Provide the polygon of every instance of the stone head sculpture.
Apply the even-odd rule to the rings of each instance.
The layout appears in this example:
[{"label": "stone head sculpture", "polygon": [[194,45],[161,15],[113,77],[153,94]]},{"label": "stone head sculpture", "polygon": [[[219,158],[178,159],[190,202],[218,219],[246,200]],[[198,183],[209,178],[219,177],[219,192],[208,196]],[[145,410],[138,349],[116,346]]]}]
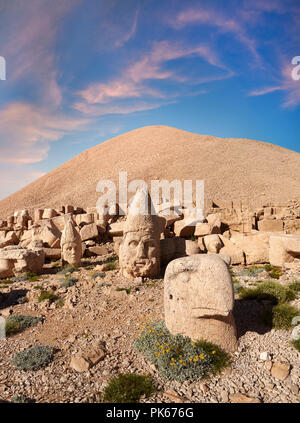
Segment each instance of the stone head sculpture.
[{"label": "stone head sculpture", "polygon": [[151,213],[151,199],[147,190],[140,189],[136,193],[129,207],[128,213],[123,232],[123,238],[119,248],[119,255],[121,272],[125,277],[130,278],[152,276],[158,275],[160,271],[160,235],[163,229],[164,223],[162,219],[156,215]]},{"label": "stone head sculpture", "polygon": [[176,259],[169,263],[166,270],[164,282],[164,305],[166,326],[173,335],[179,333],[195,340],[203,339],[219,345],[227,351],[234,351],[236,347],[236,331],[234,319],[232,314],[234,303],[233,285],[228,266],[222,258],[217,255],[196,254],[187,257]]},{"label": "stone head sculpture", "polygon": [[61,244],[62,260],[72,265],[78,266],[81,264],[82,252],[81,238],[74,225],[71,219],[68,219],[63,230],[61,240]]}]

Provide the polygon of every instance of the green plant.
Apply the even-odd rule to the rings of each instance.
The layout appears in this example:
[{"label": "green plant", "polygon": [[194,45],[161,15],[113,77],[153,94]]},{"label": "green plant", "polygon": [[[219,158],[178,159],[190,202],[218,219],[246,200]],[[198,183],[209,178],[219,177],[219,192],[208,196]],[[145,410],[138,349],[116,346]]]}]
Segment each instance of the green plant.
[{"label": "green plant", "polygon": [[33,289],[38,290],[43,290],[43,286],[39,285],[37,285],[33,287],[35,288]]},{"label": "green plant", "polygon": [[278,267],[274,266],[270,264],[266,264],[264,267],[264,269],[268,272],[269,276],[275,279],[279,279],[282,274],[282,270]]},{"label": "green plant", "polygon": [[294,340],[291,342],[292,344],[296,349],[296,350],[300,352],[300,339],[298,340]]},{"label": "green plant", "polygon": [[108,283],[101,283],[97,285],[97,288],[101,289],[103,287],[108,287],[112,285]]},{"label": "green plant", "polygon": [[19,297],[17,300],[18,305],[19,304],[23,304],[27,302],[28,302],[28,300],[26,296],[21,296],[23,297]]},{"label": "green plant", "polygon": [[108,262],[103,268],[103,270],[108,271],[116,270],[117,268],[117,261],[111,261],[113,262]]},{"label": "green plant", "polygon": [[62,274],[72,273],[78,270],[77,267],[68,265],[66,266],[57,273]]},{"label": "green plant", "polygon": [[175,380],[182,383],[186,380],[194,381],[207,375],[212,372],[213,373],[217,372],[228,365],[230,357],[217,346],[204,341],[196,342],[192,342],[190,338],[179,335],[172,335],[166,327],[164,321],[152,324],[146,324],[141,327],[134,342],[134,347],[137,351],[142,352],[147,359],[157,366],[159,372],[163,379],[168,380]]},{"label": "green plant", "polygon": [[56,306],[59,308],[64,306],[65,300],[64,299],[60,299],[56,301]]},{"label": "green plant", "polygon": [[57,297],[52,291],[43,291],[40,294],[39,298],[38,296],[38,302],[41,302],[46,300],[50,300],[50,302],[52,302],[58,299],[58,295]]},{"label": "green plant", "polygon": [[102,272],[96,272],[92,274],[92,279],[95,279],[99,277],[100,278],[105,278],[106,274]]},{"label": "green plant", "polygon": [[300,292],[300,281],[295,281],[293,282],[288,285],[289,289],[293,290],[295,292]]},{"label": "green plant", "polygon": [[118,287],[114,290],[118,292],[123,291],[127,291],[125,292],[129,295],[131,293],[132,287],[125,288],[119,287]]},{"label": "green plant", "polygon": [[292,300],[296,298],[294,291],[289,288],[282,285],[278,283],[270,281],[260,283],[256,288],[241,288],[239,292],[239,297],[242,299],[270,300],[274,304],[283,303]]},{"label": "green plant", "polygon": [[5,280],[1,280],[0,283],[3,285],[8,285],[14,282],[13,281],[12,279],[3,279]]},{"label": "green plant", "polygon": [[33,400],[29,398],[22,395],[17,395],[12,397],[11,398],[11,402],[14,403],[30,403],[34,402]]},{"label": "green plant", "polygon": [[12,361],[13,365],[20,370],[28,371],[29,370],[37,370],[48,365],[53,360],[54,356],[54,348],[49,346],[37,346],[21,351],[17,353]]},{"label": "green plant", "polygon": [[245,276],[254,277],[258,276],[258,274],[264,271],[264,268],[255,266],[250,266],[252,267],[246,268],[242,270],[238,273],[236,274],[239,276]]},{"label": "green plant", "polygon": [[10,279],[12,280],[10,281],[14,282],[18,282],[27,281],[28,279],[28,277],[26,276],[16,276]]},{"label": "green plant", "polygon": [[74,285],[78,282],[78,278],[66,277],[61,284],[62,289],[63,288],[67,288],[70,287]]},{"label": "green plant", "polygon": [[262,316],[265,323],[269,326],[276,329],[289,329],[292,325],[292,321],[293,317],[299,315],[300,311],[296,308],[288,304],[279,304],[270,310],[265,311]]},{"label": "green plant", "polygon": [[111,403],[138,403],[142,395],[149,397],[155,390],[152,381],[151,377],[148,375],[126,374],[120,374],[117,376],[112,378],[104,391],[103,401]]},{"label": "green plant", "polygon": [[36,326],[39,322],[43,321],[43,318],[39,317],[35,317],[23,315],[10,315],[6,320],[6,333],[7,335],[11,335],[16,333],[29,327]]}]

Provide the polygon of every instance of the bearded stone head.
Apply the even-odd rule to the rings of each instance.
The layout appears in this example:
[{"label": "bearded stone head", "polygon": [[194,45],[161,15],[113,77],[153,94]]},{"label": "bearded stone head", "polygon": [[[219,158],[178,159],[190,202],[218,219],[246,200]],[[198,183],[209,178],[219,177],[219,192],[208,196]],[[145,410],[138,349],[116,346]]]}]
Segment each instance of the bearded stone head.
[{"label": "bearded stone head", "polygon": [[[160,237],[165,221],[155,214],[151,215],[151,199],[147,191],[142,190],[138,190],[133,199],[127,217],[123,233],[123,239],[120,245],[119,254],[121,272],[125,277],[129,278],[153,276],[158,275],[160,271]],[[138,211],[137,204],[142,202],[149,205],[147,207],[148,214],[144,214]]]}]

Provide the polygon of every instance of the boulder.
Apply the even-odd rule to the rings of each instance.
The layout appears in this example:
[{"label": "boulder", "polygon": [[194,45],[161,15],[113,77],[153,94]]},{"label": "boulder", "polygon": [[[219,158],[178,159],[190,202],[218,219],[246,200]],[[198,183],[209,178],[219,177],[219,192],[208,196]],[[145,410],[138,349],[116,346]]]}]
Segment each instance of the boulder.
[{"label": "boulder", "polygon": [[230,256],[232,265],[239,264],[244,264],[245,262],[244,254],[242,249],[238,246],[234,244],[231,240],[223,236],[220,236],[221,239],[224,245],[219,251],[219,254],[222,254]]},{"label": "boulder", "polygon": [[107,232],[110,237],[122,237],[123,235],[123,230],[125,222],[126,221],[120,221],[118,222],[114,222],[107,226]]},{"label": "boulder", "polygon": [[7,246],[14,245],[18,244],[19,240],[15,232],[13,231],[9,231],[5,233],[5,231],[1,231],[0,234],[0,248],[3,248]]},{"label": "boulder", "polygon": [[300,265],[300,235],[289,235],[286,234],[282,235],[271,235],[269,241],[270,248],[269,249],[269,261],[273,266],[277,266],[282,267],[289,263],[295,263]]},{"label": "boulder", "polygon": [[259,220],[258,223],[258,229],[259,231],[270,232],[279,232],[283,231],[283,221],[281,220],[273,220],[265,219],[263,220]]},{"label": "boulder", "polygon": [[98,235],[98,231],[97,226],[95,223],[91,223],[91,224],[84,225],[80,230],[80,234],[82,241],[90,240],[91,239],[95,239]]},{"label": "boulder", "polygon": [[218,235],[214,234],[210,235],[208,235],[203,238],[203,244],[205,248],[208,253],[218,254],[221,249],[224,245],[221,239]]},{"label": "boulder", "polygon": [[42,219],[50,219],[56,216],[57,216],[57,212],[54,209],[50,208],[45,208],[43,214]]},{"label": "boulder", "polygon": [[235,351],[237,347],[236,329],[233,315],[234,297],[233,285],[228,266],[218,255],[197,254],[187,257],[176,259],[170,262],[167,267],[164,280],[164,309],[166,326],[171,333],[190,337],[193,340],[205,340],[216,344],[230,352]]},{"label": "boulder", "polygon": [[44,264],[45,258],[45,252],[41,249],[28,249],[23,247],[15,246],[9,246],[0,250],[0,278],[5,277],[13,276],[13,274],[18,273],[24,272],[41,273]]}]

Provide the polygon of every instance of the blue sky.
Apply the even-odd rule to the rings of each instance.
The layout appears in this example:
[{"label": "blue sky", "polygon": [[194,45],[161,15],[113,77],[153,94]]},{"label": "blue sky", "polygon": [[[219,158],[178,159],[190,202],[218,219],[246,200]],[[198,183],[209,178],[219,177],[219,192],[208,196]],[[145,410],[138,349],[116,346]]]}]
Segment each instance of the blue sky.
[{"label": "blue sky", "polygon": [[300,55],[300,2],[296,0],[211,0],[207,1],[159,0],[50,0],[0,0],[0,55],[6,59],[6,81],[0,81],[0,200],[84,150],[121,133],[146,125],[167,125],[198,133],[224,137],[250,138],[270,142],[300,152],[300,81],[292,78],[292,58]]}]

